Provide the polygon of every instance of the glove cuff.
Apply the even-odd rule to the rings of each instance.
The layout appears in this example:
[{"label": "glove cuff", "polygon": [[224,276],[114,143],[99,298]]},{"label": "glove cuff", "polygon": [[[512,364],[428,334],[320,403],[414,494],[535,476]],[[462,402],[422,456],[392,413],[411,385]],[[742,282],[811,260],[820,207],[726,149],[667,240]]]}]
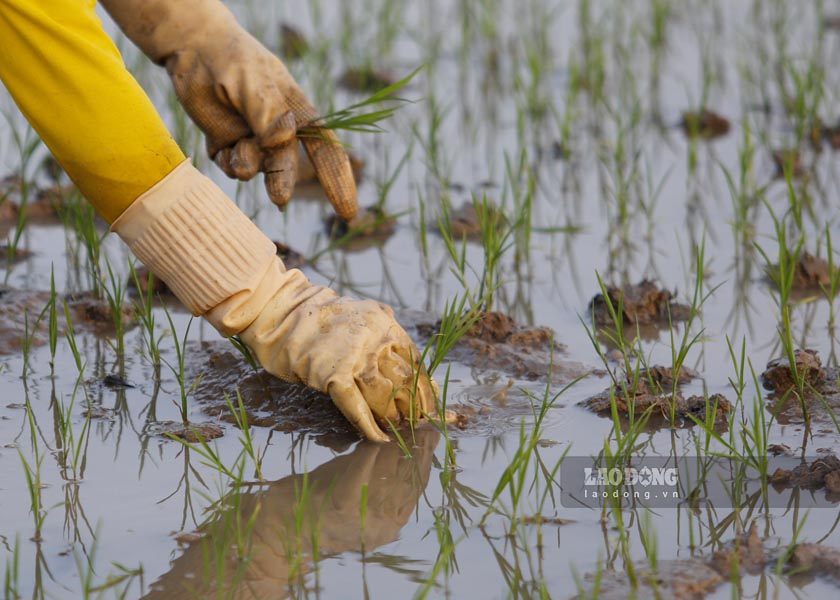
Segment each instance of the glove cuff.
[{"label": "glove cuff", "polygon": [[266,272],[276,262],[276,247],[240,210],[211,179],[203,175],[186,160],[139,198],[113,223],[111,229],[123,239],[135,255],[172,289],[175,294],[194,315],[201,315],[234,295],[256,288]]}]

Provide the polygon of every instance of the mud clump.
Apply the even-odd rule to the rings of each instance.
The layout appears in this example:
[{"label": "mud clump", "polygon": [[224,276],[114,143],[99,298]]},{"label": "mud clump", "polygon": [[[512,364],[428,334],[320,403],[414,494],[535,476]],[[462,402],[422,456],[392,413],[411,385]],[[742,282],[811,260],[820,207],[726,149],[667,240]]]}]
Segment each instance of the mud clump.
[{"label": "mud clump", "polygon": [[[114,328],[115,320],[112,308],[108,301],[98,298],[93,292],[86,292],[68,296],[68,306],[76,319],[86,322],[92,327],[110,330]],[[137,316],[136,309],[125,303],[120,309],[120,322],[123,327],[132,325]]]},{"label": "mud clump", "polygon": [[805,173],[805,168],[802,161],[801,153],[796,149],[780,149],[772,152],[771,156],[775,167],[775,178],[782,179],[786,177],[786,173],[788,170],[793,178],[797,178],[802,177]]},{"label": "mud clump", "polygon": [[394,233],[397,219],[377,206],[370,206],[361,209],[351,220],[345,221],[334,215],[327,217],[324,222],[326,230],[331,239],[339,239],[344,237],[386,239]]},{"label": "mud clump", "polygon": [[451,211],[441,219],[441,225],[447,228],[449,235],[456,240],[465,238],[473,240],[480,239],[482,230],[480,211],[487,211],[486,218],[498,228],[502,227],[505,222],[504,214],[491,203],[484,204],[473,202],[466,202],[458,208]]},{"label": "mud clump", "polygon": [[[793,389],[797,388],[797,382],[793,370],[787,357],[780,357],[767,363],[766,370],[760,375],[765,388],[779,394],[784,394]],[[826,383],[826,371],[823,367],[819,356],[816,350],[806,349],[796,349],[794,353],[794,361],[797,374],[809,385],[818,390],[824,388]]]},{"label": "mud clump", "polygon": [[299,268],[306,264],[307,261],[303,254],[280,242],[275,241],[274,243],[277,250],[277,255],[283,262],[286,269]]},{"label": "mud clump", "polygon": [[393,74],[387,71],[370,67],[365,67],[361,68],[348,68],[341,76],[339,80],[339,85],[349,90],[358,92],[373,93],[380,91],[395,84],[397,81]]},{"label": "mud clump", "polygon": [[769,545],[770,540],[759,536],[757,525],[753,523],[748,531],[737,536],[722,548],[706,558],[700,556],[671,560],[659,560],[654,571],[648,563],[639,563],[636,567],[636,585],[632,584],[624,570],[607,569],[597,574],[587,574],[584,579],[586,590],[576,598],[592,598],[597,585],[597,597],[603,600],[623,600],[627,598],[665,598],[675,600],[698,600],[715,592],[720,585],[731,580],[733,569],[753,575],[758,575],[775,568],[781,560],[790,579],[823,577],[836,585],[840,584],[840,550],[818,543],[797,544],[789,555],[785,554],[786,549]]},{"label": "mud clump", "polygon": [[[631,413],[638,415],[651,410],[651,416],[669,422],[671,414],[684,426],[691,426],[695,424],[693,418],[705,422],[708,413],[714,412],[716,426],[725,426],[727,415],[732,411],[732,405],[723,395],[717,394],[707,397],[696,395],[685,398],[680,389],[673,393],[674,377],[672,369],[660,366],[655,366],[646,371],[641,371],[637,377],[633,374],[626,374],[624,383],[616,388],[610,388],[579,403],[582,406],[601,416],[611,417],[614,402],[620,415],[627,416]],[[696,377],[696,373],[688,369],[682,369],[677,376],[677,385],[685,384]],[[655,421],[648,423],[655,426],[661,424]]]},{"label": "mud clump", "polygon": [[310,52],[310,45],[303,33],[294,26],[288,23],[281,23],[279,29],[280,38],[281,42],[280,47],[280,53],[283,58],[293,60],[301,58]]},{"label": "mud clump", "polygon": [[209,422],[195,423],[187,423],[171,421],[164,421],[155,423],[154,430],[158,435],[169,437],[174,437],[182,440],[188,443],[198,443],[222,437],[224,434],[223,428],[218,424]]},{"label": "mud clump", "polygon": [[769,482],[778,490],[793,488],[803,488],[811,490],[825,489],[829,500],[840,503],[840,460],[834,454],[814,460],[809,464],[800,465],[792,469],[785,469],[777,468],[769,478]]},{"label": "mud clump", "polygon": [[[518,324],[510,317],[500,312],[487,312],[480,317],[450,350],[446,358],[482,371],[492,371],[521,379],[532,380],[546,379],[550,376],[556,381],[566,381],[592,371],[578,363],[560,360],[559,356],[565,352],[565,346],[555,341],[555,333],[548,327],[526,327]],[[415,324],[417,332],[421,338],[430,339],[439,332],[441,321],[433,323],[421,322]]]},{"label": "mud clump", "polygon": [[[621,314],[625,323],[642,325],[651,324],[669,324],[669,315],[671,322],[687,320],[691,312],[689,307],[676,301],[673,294],[667,290],[660,289],[655,283],[649,280],[644,280],[636,285],[630,285],[623,288],[608,286],[607,291],[610,304],[617,313],[621,306]],[[593,317],[596,324],[600,326],[605,326],[614,324],[606,301],[603,294],[598,294],[590,301],[589,310]]]},{"label": "mud clump", "polygon": [[731,126],[730,121],[721,115],[709,109],[704,108],[698,112],[683,112],[682,119],[680,125],[687,137],[692,138],[712,139],[723,136],[729,133]]},{"label": "mud clump", "polygon": [[819,290],[830,285],[832,277],[837,275],[838,268],[836,267],[833,275],[830,266],[826,260],[821,258],[816,257],[807,252],[803,252],[796,264],[794,274],[793,288],[799,290]]}]

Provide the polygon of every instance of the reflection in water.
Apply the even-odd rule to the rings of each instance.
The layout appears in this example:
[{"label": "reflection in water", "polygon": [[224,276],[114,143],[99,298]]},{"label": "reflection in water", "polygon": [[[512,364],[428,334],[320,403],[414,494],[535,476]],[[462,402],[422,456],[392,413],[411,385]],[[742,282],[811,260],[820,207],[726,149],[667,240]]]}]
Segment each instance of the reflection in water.
[{"label": "reflection in water", "polygon": [[146,598],[283,598],[306,586],[306,577],[314,571],[317,577],[317,561],[349,551],[365,552],[396,540],[413,511],[428,482],[434,451],[440,438],[438,432],[430,427],[416,430],[413,457],[407,459],[397,443],[383,444],[360,442],[352,452],[338,457],[307,473],[291,475],[260,487],[259,491],[247,491],[241,487],[224,498],[198,531],[202,538],[190,542],[182,554],[172,562],[171,569],[155,583]]}]

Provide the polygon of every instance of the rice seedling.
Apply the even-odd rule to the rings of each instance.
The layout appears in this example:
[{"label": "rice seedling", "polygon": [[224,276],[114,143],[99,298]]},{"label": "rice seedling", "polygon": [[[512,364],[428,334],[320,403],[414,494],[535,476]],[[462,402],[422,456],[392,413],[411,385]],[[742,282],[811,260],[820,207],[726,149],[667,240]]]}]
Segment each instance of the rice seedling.
[{"label": "rice seedling", "polygon": [[139,320],[143,326],[144,334],[143,338],[146,349],[154,367],[158,370],[161,363],[160,344],[166,333],[157,334],[156,327],[156,317],[153,308],[153,297],[155,280],[153,274],[149,272],[145,295],[142,291],[141,283],[133,261],[129,261],[130,276],[138,293],[134,304]]},{"label": "rice seedling", "polygon": [[263,480],[262,463],[268,448],[263,448],[255,447],[252,432],[248,420],[247,414],[241,394],[237,388],[236,393],[237,404],[235,406],[230,397],[225,393],[225,399],[231,414],[235,422],[241,433],[239,439],[244,451],[251,460],[255,470],[255,477],[259,480]]},{"label": "rice seedling", "polygon": [[172,334],[176,356],[175,364],[174,365],[163,359],[163,361],[169,368],[175,377],[179,387],[179,401],[175,403],[179,410],[182,421],[186,426],[189,422],[189,406],[188,397],[200,382],[201,376],[195,378],[189,386],[187,384],[185,362],[187,341],[189,337],[190,328],[193,322],[191,317],[183,336],[180,340],[175,332],[177,331],[169,311],[164,306],[164,311]]}]

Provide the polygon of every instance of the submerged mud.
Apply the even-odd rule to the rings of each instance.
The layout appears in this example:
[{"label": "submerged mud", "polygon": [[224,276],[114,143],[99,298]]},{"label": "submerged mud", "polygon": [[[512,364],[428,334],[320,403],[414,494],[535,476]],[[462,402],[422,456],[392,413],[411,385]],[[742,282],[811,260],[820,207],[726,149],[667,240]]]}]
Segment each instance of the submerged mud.
[{"label": "submerged mud", "polygon": [[585,594],[574,598],[591,598],[597,588],[597,597],[603,600],[624,600],[628,598],[654,598],[674,600],[699,600],[713,594],[723,584],[732,580],[734,572],[740,580],[743,574],[758,575],[772,573],[779,565],[783,568],[782,573],[792,585],[802,585],[815,578],[822,578],[840,587],[840,549],[817,543],[796,544],[791,548],[780,547],[777,541],[759,535],[757,524],[753,523],[748,531],[734,538],[720,549],[710,554],[683,559],[657,561],[655,568],[649,563],[640,563],[634,567],[637,585],[633,585],[625,571],[607,570],[584,577]]}]

